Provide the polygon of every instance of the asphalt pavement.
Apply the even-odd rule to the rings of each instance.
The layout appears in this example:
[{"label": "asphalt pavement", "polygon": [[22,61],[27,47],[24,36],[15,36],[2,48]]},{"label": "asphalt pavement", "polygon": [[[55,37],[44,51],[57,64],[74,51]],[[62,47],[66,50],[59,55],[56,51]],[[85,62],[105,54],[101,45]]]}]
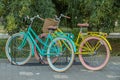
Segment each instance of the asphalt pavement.
[{"label": "asphalt pavement", "polygon": [[111,57],[110,61],[109,62],[105,68],[99,71],[91,71],[84,68],[80,63],[81,62],[78,62],[74,63],[70,69],[63,73],[59,73],[52,70],[48,65],[44,65],[40,64],[33,58],[26,64],[22,66],[18,66],[12,65],[9,63],[7,59],[0,59],[0,80],[120,80],[120,57]]}]

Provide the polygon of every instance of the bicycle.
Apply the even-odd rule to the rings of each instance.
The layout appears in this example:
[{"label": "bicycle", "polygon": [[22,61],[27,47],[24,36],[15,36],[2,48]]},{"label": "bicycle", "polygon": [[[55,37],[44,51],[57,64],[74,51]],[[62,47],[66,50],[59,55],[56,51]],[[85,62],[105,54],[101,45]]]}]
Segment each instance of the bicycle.
[{"label": "bicycle", "polygon": [[[57,31],[58,29],[57,28],[59,24],[60,21],[56,21],[56,20],[49,18],[47,18],[43,20],[44,22],[44,24],[42,30],[43,33],[38,35],[38,37],[42,39],[43,41],[46,40],[47,35],[48,33],[48,29],[46,28],[53,27],[51,28],[56,28]],[[36,51],[36,47],[34,47],[35,52],[35,56],[36,60],[37,60],[42,64],[48,64],[47,58],[39,55],[38,51]],[[69,33],[67,33],[59,32],[60,34],[68,37],[72,39],[73,35],[72,35]],[[57,32],[55,31],[54,30],[55,33],[53,33],[52,34],[53,37],[59,36],[56,34]],[[68,19],[70,19],[70,17],[63,15],[65,16],[60,16]],[[56,59],[52,61],[54,62],[52,63],[55,63]],[[44,46],[39,45],[42,47]],[[37,39],[36,42],[38,42]],[[57,17],[56,18],[57,20]]]},{"label": "bicycle", "polygon": [[[40,39],[32,28],[32,24],[35,18],[37,18],[41,20],[44,20],[38,15],[31,18],[27,17],[25,17],[25,19],[29,19],[31,23],[28,25],[27,30],[26,32],[21,32],[13,34],[11,37],[9,37],[6,43],[5,50],[6,51],[6,55],[8,59],[12,64],[17,65],[23,65],[28,62],[32,55],[34,55],[34,46],[36,46],[36,48],[41,56],[47,56],[47,58],[50,64],[51,62],[51,57],[54,56],[52,57],[57,57],[57,61],[59,58],[59,57],[63,57],[64,59],[64,55],[67,54],[67,55],[69,58],[69,59],[63,66],[59,67],[54,67],[52,65],[52,69],[58,72],[62,72],[65,71],[71,66],[74,59],[74,53],[73,46],[74,48],[73,44],[74,45],[72,41],[69,37],[63,36],[61,37],[60,35],[62,34],[57,33],[58,37],[57,35],[54,39],[53,36],[51,34],[55,29],[56,28],[51,28],[47,29],[49,30],[48,36],[47,34],[46,40],[45,42]],[[41,48],[39,46],[34,39],[34,38],[37,39],[40,44],[44,46],[45,47]],[[70,53],[66,53],[64,54],[63,52],[64,48]],[[59,64],[57,65],[59,66]],[[46,52],[48,53],[45,53]],[[50,66],[51,68],[51,65]]]},{"label": "bicycle", "polygon": [[[79,55],[79,58],[81,62],[84,67],[90,70],[99,70],[105,67],[107,64],[109,60],[110,56],[110,50],[112,50],[111,46],[107,39],[106,40],[107,35],[106,33],[98,32],[87,32],[87,34],[85,37],[82,32],[82,27],[89,27],[89,24],[86,23],[82,24],[79,23],[78,26],[80,27],[80,31],[77,38],[75,42],[76,47],[79,48],[79,52],[77,52],[75,53]],[[80,37],[82,39],[81,44],[79,41]]]},{"label": "bicycle", "polygon": [[[77,51],[74,53],[77,55],[79,55],[79,59],[84,67],[90,70],[99,70],[105,67],[107,64],[109,60],[110,56],[110,50],[112,50],[112,48],[108,40],[106,39],[107,35],[106,33],[100,32],[87,32],[85,36],[83,32],[82,33],[82,28],[84,27],[88,28],[86,27],[89,27],[89,24],[85,23],[81,24],[79,22],[78,26],[80,26],[80,30],[77,37],[74,41]],[[60,17],[56,17],[56,18],[59,24],[61,17],[64,17],[63,13],[62,15],[61,13]],[[53,33],[59,32],[64,34],[61,29],[60,30],[58,26],[57,25],[57,30]],[[104,54],[99,54],[102,53]]]}]

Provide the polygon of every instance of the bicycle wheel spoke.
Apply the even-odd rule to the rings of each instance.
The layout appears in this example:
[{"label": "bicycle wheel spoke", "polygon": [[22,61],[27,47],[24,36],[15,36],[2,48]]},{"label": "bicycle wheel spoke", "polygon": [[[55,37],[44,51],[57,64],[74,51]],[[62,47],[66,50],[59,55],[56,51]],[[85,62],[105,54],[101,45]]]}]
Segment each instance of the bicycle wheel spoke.
[{"label": "bicycle wheel spoke", "polygon": [[100,41],[98,41],[95,46],[94,49],[95,51],[99,49],[101,47],[99,46],[103,46],[102,45]]},{"label": "bicycle wheel spoke", "polygon": [[[48,53],[50,54],[54,54],[52,53],[56,54],[56,55],[53,55],[47,56],[50,67],[54,70],[58,72],[62,72],[68,69],[72,64],[74,56],[74,52],[72,46],[70,42],[64,38],[55,38],[50,44],[48,49]],[[53,60],[55,56],[56,57],[57,54],[57,57],[58,57],[55,63],[52,63],[52,58]],[[54,52],[53,50],[54,47]]]},{"label": "bicycle wheel spoke", "polygon": [[6,53],[7,57],[11,63],[12,62],[13,64],[22,65],[24,64],[30,59],[31,55],[31,48],[30,43],[26,38],[26,42],[25,45],[20,48],[19,47],[21,44],[23,40],[24,39],[23,34],[15,33],[17,34],[11,35],[13,36],[9,38],[6,44]]}]

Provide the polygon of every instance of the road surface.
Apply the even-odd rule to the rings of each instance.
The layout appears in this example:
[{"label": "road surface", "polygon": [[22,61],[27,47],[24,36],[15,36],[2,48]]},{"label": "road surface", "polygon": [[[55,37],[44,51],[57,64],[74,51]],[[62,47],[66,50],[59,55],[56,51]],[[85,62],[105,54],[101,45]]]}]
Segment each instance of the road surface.
[{"label": "road surface", "polygon": [[65,72],[64,73],[60,73],[52,71],[50,67],[47,65],[45,65],[39,64],[35,59],[33,63],[33,60],[32,60],[23,66],[18,66],[12,65],[6,60],[8,59],[0,59],[0,80],[120,80],[120,57],[111,57],[111,58],[107,66],[103,69],[99,71],[91,71],[86,69],[79,63],[78,62],[73,64],[71,68]]}]

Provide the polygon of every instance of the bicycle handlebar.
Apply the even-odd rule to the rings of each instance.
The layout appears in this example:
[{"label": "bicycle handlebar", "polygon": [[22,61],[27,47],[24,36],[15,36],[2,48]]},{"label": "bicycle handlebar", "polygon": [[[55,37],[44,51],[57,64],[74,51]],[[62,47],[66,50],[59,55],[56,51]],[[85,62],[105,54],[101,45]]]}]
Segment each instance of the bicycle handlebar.
[{"label": "bicycle handlebar", "polygon": [[43,21],[45,20],[38,15],[30,18],[29,16],[24,17],[25,21],[28,19],[31,21],[31,24],[35,18],[37,18]]},{"label": "bicycle handlebar", "polygon": [[55,17],[55,19],[59,21],[61,21],[59,20],[63,17],[69,19],[70,19],[70,17],[62,14],[60,14],[59,18],[56,14]]},{"label": "bicycle handlebar", "polygon": [[70,19],[70,17],[62,14],[60,14],[60,16],[65,18]]}]

